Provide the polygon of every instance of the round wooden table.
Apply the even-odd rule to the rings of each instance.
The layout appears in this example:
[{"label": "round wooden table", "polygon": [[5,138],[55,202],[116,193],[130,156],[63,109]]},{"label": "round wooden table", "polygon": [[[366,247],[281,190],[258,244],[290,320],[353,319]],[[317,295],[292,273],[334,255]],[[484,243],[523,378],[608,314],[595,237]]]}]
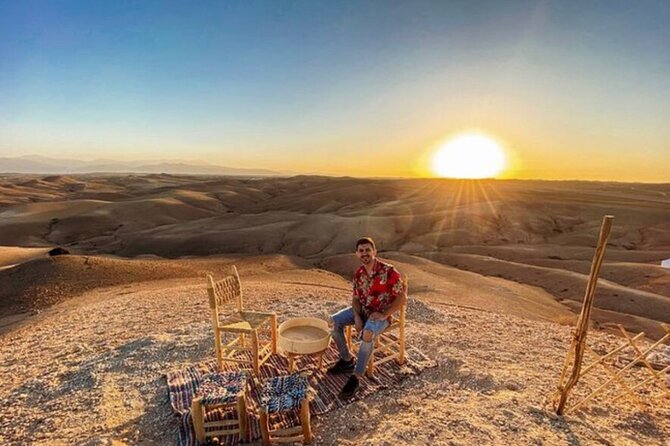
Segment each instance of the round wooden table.
[{"label": "round wooden table", "polygon": [[295,318],[284,321],[278,328],[278,346],[288,358],[289,372],[294,372],[296,360],[301,356],[311,356],[316,355],[318,358],[318,369],[321,370],[323,366],[323,356],[330,344],[331,336],[327,321],[318,318],[310,317],[304,317],[300,318]]}]

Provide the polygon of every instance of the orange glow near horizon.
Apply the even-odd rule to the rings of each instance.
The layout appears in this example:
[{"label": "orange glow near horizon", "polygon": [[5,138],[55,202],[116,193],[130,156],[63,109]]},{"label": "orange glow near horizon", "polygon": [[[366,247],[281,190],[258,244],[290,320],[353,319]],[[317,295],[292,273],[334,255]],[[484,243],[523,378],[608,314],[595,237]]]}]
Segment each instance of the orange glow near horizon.
[{"label": "orange glow near horizon", "polygon": [[441,177],[452,178],[475,179],[491,178],[500,175],[507,165],[505,152],[499,143],[490,137],[479,133],[463,133],[452,138],[439,146],[432,159],[432,169],[435,174]]}]

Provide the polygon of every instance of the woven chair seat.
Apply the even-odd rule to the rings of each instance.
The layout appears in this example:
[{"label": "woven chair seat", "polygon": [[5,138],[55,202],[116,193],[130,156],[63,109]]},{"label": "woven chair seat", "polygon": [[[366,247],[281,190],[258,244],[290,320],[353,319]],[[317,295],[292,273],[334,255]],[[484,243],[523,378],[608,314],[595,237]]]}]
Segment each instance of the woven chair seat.
[{"label": "woven chair seat", "polygon": [[244,392],[247,379],[245,371],[235,371],[237,372],[218,373],[220,372],[211,373],[205,376],[195,394],[195,398],[201,398],[201,403],[206,406],[230,404],[236,403],[238,396]]},{"label": "woven chair seat", "polygon": [[307,397],[309,386],[307,378],[297,373],[291,375],[274,377],[268,380],[264,385],[261,391],[260,400],[262,410],[268,413],[274,413],[292,410],[299,409],[302,401]]},{"label": "woven chair seat", "polygon": [[220,324],[219,329],[223,331],[232,332],[250,332],[255,329],[256,329],[271,319],[272,315],[271,313],[267,313],[248,311],[243,311],[241,312],[236,312],[227,316]]}]

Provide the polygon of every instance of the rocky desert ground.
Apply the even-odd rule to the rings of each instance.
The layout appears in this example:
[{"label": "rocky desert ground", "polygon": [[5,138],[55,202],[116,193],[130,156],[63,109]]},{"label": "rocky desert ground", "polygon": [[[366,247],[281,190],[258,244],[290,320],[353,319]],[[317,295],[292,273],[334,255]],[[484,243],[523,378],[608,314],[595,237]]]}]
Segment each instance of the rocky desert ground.
[{"label": "rocky desert ground", "polygon": [[[660,323],[670,323],[670,271],[659,264],[670,255],[670,184],[526,181],[396,180],[313,177],[265,178],[154,175],[0,176],[0,362],[2,366],[0,432],[1,444],[173,444],[177,427],[166,396],[165,372],[213,357],[213,348],[204,281],[205,273],[223,274],[232,263],[239,267],[249,308],[272,308],[282,319],[299,315],[326,316],[349,301],[349,278],[356,266],[352,243],[363,234],[379,242],[380,254],[410,278],[409,341],[439,362],[439,366],[385,392],[313,421],[318,444],[421,445],[519,444],[574,445],[669,444],[670,438],[670,400],[661,398],[654,409],[643,410],[624,400],[613,404],[600,399],[584,411],[561,418],[552,413],[550,403],[583,295],[602,215],[616,216],[596,296],[590,344],[601,353],[623,342],[613,329],[619,323],[631,332],[646,331],[649,341],[663,336]],[[49,249],[62,246],[69,254],[49,257]],[[585,390],[598,384],[598,375],[582,382]],[[636,367],[630,378],[643,377],[644,370]]]}]

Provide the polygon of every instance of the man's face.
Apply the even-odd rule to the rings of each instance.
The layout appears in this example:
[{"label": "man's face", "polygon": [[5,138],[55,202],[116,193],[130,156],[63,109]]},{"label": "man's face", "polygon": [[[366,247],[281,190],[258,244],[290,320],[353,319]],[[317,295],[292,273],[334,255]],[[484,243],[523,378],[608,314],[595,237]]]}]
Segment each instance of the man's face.
[{"label": "man's face", "polygon": [[356,255],[359,259],[364,265],[370,265],[374,260],[376,256],[376,251],[371,244],[362,244],[357,247],[356,251]]}]

